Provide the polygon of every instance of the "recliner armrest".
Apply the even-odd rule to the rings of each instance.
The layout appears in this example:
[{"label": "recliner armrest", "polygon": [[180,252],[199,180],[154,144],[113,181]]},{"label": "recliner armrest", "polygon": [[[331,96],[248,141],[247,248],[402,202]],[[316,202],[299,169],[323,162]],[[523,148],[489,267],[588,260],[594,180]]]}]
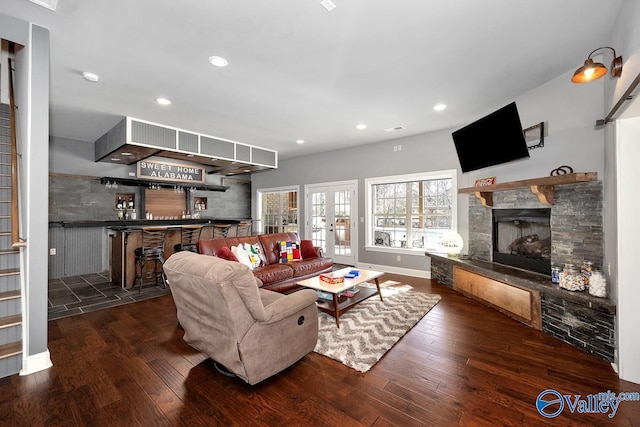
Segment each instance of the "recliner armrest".
[{"label": "recliner armrest", "polygon": [[308,289],[304,289],[290,294],[287,294],[268,305],[264,307],[266,316],[265,320],[257,319],[261,323],[266,324],[273,323],[288,317],[307,307],[312,304],[314,304],[317,299],[317,292],[314,290]]}]

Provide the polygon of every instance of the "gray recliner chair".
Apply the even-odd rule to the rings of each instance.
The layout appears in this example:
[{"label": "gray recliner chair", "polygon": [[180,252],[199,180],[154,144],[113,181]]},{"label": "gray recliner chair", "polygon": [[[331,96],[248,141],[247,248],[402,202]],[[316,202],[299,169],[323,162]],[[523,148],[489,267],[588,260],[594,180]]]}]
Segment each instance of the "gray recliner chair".
[{"label": "gray recliner chair", "polygon": [[193,347],[207,355],[249,384],[255,384],[285,369],[303,357],[314,349],[318,338],[318,316],[316,304],[317,293],[309,288],[287,295],[259,288],[253,274],[245,265],[215,257],[184,251],[173,254],[165,263],[164,268],[177,309],[178,320],[185,331],[184,340]]}]

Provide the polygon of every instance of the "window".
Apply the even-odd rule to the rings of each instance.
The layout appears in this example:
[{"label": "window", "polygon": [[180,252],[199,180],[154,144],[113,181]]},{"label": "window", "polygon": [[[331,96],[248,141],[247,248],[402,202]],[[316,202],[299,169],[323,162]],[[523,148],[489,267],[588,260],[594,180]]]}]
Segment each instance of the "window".
[{"label": "window", "polygon": [[448,170],[437,172],[388,177],[372,178],[365,180],[367,191],[367,248],[386,250],[390,248],[405,250],[418,250],[438,243],[445,232],[449,230],[456,230],[456,170]]},{"label": "window", "polygon": [[291,189],[258,190],[259,206],[259,211],[262,233],[269,234],[283,232],[298,232],[298,188]]}]

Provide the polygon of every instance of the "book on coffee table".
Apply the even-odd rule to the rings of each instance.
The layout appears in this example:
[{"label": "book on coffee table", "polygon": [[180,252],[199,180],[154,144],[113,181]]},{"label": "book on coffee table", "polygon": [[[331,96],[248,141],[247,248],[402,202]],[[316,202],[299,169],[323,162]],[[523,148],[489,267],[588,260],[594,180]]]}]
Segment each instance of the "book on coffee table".
[{"label": "book on coffee table", "polygon": [[343,292],[339,295],[343,295],[348,298],[351,298],[360,291],[360,288],[357,286],[355,286]]}]

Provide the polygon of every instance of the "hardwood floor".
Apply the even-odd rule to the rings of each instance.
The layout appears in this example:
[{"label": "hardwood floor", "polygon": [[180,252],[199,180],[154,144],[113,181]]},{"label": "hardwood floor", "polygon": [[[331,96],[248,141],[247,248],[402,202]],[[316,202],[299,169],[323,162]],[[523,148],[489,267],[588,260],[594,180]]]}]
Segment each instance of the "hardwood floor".
[{"label": "hardwood floor", "polygon": [[520,324],[491,309],[428,280],[388,275],[382,277],[411,283],[417,290],[442,294],[442,300],[367,373],[362,374],[313,352],[287,370],[255,386],[250,386],[237,379],[218,374],[211,361],[184,343],[170,295],[49,322],[49,348],[54,365],[51,369],[24,377],[14,376],[0,380],[0,425],[31,426],[166,426],[390,426],[450,425],[479,426],[563,425],[568,426],[603,425],[640,426],[640,402],[622,402],[614,418],[601,414],[572,414],[566,406],[558,418],[546,419],[537,412],[535,402],[538,394],[547,389],[555,389],[561,393],[586,395],[602,392],[639,392],[640,385],[619,380],[609,364],[549,336]]}]

